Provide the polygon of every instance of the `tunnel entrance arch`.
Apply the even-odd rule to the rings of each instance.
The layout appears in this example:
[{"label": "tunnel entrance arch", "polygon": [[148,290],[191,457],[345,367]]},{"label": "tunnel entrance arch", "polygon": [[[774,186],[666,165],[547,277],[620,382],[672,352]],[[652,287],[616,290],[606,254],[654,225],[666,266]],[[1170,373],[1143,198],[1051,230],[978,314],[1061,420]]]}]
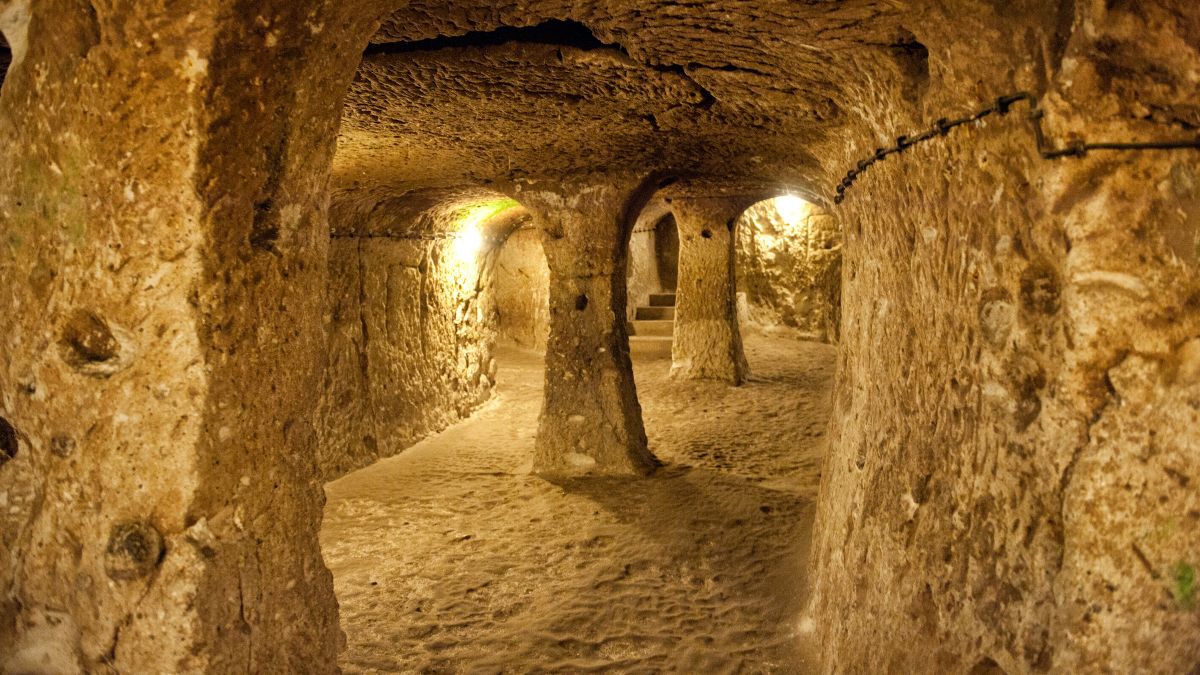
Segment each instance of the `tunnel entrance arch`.
[{"label": "tunnel entrance arch", "polygon": [[679,239],[676,223],[668,200],[660,195],[651,200],[637,216],[626,244],[627,259],[625,276],[627,301],[626,314],[631,353],[637,357],[669,358],[674,329],[675,309],[675,294],[678,282]]},{"label": "tunnel entrance arch", "polygon": [[841,309],[841,231],[835,219],[819,205],[794,195],[786,194],[759,201],[748,208],[738,217],[735,230],[737,263],[736,268],[739,311],[742,324],[747,330],[790,335],[803,339],[834,344],[838,340]]}]

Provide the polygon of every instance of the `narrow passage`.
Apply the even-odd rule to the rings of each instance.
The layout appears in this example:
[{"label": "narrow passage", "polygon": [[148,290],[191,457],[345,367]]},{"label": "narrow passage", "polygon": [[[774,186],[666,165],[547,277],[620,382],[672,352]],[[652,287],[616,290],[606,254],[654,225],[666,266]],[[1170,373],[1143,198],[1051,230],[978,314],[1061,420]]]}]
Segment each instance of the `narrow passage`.
[{"label": "narrow passage", "polygon": [[347,646],[340,663],[347,672],[503,672],[519,663],[525,672],[561,671],[806,672],[800,636],[802,592],[836,351],[828,345],[749,335],[745,343],[754,376],[746,386],[669,379],[670,358],[635,356],[635,371],[651,448],[667,464],[651,479],[592,479],[553,483],[529,474],[542,392],[542,357],[534,352],[501,349],[498,396],[472,418],[389,459],[330,483],[321,540],[325,559],[333,572]]}]

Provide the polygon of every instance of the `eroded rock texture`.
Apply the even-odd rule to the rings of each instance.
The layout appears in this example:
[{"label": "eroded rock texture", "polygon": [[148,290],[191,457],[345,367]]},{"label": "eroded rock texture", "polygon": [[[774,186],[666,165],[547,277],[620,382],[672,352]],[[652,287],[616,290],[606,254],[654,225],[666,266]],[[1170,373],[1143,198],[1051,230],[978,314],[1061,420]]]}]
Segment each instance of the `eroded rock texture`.
[{"label": "eroded rock texture", "polygon": [[[1195,338],[1199,327],[1197,153],[1094,153],[1085,158],[1052,162],[1037,158],[1026,118],[1014,114],[960,130],[874,167],[852,188],[838,214],[847,237],[840,377],[818,522],[814,613],[827,669],[851,671],[1123,671],[1190,672],[1200,661],[1200,619],[1185,581],[1200,559]],[[858,94],[879,107],[856,142],[829,151],[849,168],[883,139],[913,130],[919,118],[959,110],[1012,89],[1042,90],[1052,139],[1142,139],[1184,136],[1197,127],[1198,11],[1189,3],[1000,5],[932,3],[907,24],[929,49],[932,77],[922,98],[879,84]]]},{"label": "eroded rock texture", "polygon": [[[324,467],[350,467],[406,443],[407,433],[460,416],[483,395],[491,326],[486,274],[451,287],[450,243],[416,244],[390,240],[422,214],[510,196],[532,210],[545,247],[548,281],[547,378],[536,465],[543,474],[646,473],[652,469],[627,355],[625,255],[647,192],[679,179],[711,196],[795,193],[831,209],[845,240],[839,381],[818,519],[812,616],[826,671],[1190,672],[1200,663],[1198,411],[1200,161],[1194,152],[1100,152],[1051,162],[1037,156],[1024,106],[954,130],[871,167],[835,209],[832,186],[860,161],[939,118],[967,114],[1015,89],[1037,96],[1051,144],[1193,137],[1200,126],[1200,12],[1192,0],[913,0],[651,2],[282,0],[157,3],[0,0],[0,68],[7,62],[0,98],[0,560],[0,650],[4,668],[136,672],[332,672],[340,642],[332,587],[316,542]],[[330,400],[350,413],[332,433],[342,449],[320,445],[322,383],[330,372]],[[329,204],[346,209],[348,229],[329,241]]]},{"label": "eroded rock texture", "polygon": [[785,198],[786,216],[781,210],[779,201],[771,200],[754,205],[740,218],[737,227],[737,286],[746,299],[747,320],[754,328],[770,332],[780,329],[792,329],[805,338],[836,343],[840,319],[841,297],[841,235],[837,220],[818,206],[799,202],[797,198]]},{"label": "eroded rock texture", "polygon": [[733,199],[680,197],[673,199],[671,206],[679,232],[679,283],[672,353],[672,376],[685,379],[719,379],[739,386],[748,375],[749,369],[744,353],[738,323],[735,266],[735,228],[738,217],[746,208],[747,201]]},{"label": "eroded rock texture", "polygon": [[798,4],[784,0],[727,3],[718,7],[661,0],[646,2],[567,3],[560,0],[432,2],[423,0],[401,7],[385,21],[350,93],[334,171],[337,185],[457,184],[493,180],[552,179],[601,171],[625,172],[662,170],[719,177],[724,184],[743,179],[812,189],[819,170],[808,145],[844,123],[847,113],[835,100],[845,76],[858,81],[863,61],[907,53],[911,35],[897,26],[895,3],[870,0]]},{"label": "eroded rock texture", "polygon": [[[532,298],[548,294],[548,281],[543,274],[539,284],[511,279],[513,265],[546,268],[537,232],[527,229],[528,214],[514,201],[489,190],[427,190],[386,199],[368,192],[340,193],[331,208],[332,241],[330,255],[328,365],[322,387],[319,460],[324,476],[331,479],[385,457],[391,456],[463,419],[491,397],[497,367],[492,352],[499,333],[517,337],[537,328],[517,321],[514,311],[534,312]],[[519,245],[533,235],[536,249]]]}]

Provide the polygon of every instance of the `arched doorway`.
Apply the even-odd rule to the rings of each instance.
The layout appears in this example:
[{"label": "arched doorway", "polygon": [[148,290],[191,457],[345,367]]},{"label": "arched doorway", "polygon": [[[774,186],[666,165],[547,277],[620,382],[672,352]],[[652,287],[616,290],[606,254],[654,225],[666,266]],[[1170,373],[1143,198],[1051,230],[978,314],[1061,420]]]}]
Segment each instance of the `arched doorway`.
[{"label": "arched doorway", "polygon": [[739,307],[744,330],[773,334],[788,334],[803,339],[834,344],[838,340],[841,300],[841,232],[834,218],[820,206],[790,194],[755,203],[739,217],[736,234]]},{"label": "arched doorway", "polygon": [[628,242],[627,289],[627,314],[631,354],[637,357],[669,358],[674,328],[676,293],[678,282],[679,238],[677,226],[668,201],[664,199],[656,199],[651,202],[639,217],[633,229]]}]

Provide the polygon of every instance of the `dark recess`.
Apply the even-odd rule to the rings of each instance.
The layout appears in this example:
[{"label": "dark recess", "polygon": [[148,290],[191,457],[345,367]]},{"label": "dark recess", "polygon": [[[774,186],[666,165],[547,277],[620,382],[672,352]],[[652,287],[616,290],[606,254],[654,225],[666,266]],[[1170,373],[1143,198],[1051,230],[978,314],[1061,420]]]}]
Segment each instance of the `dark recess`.
[{"label": "dark recess", "polygon": [[604,44],[584,24],[570,20],[549,20],[533,26],[523,27],[502,26],[492,31],[471,32],[457,36],[443,36],[419,41],[371,44],[365,51],[365,55],[428,52],[451,48],[489,47],[512,43],[538,44],[571,47],[586,51],[606,48],[621,49],[619,45]]},{"label": "dark recess", "polygon": [[4,464],[15,457],[19,449],[18,436],[16,430],[7,419],[0,417],[0,467]]},{"label": "dark recess", "polygon": [[12,54],[10,49],[6,43],[0,42],[0,85],[2,85],[4,81],[12,59]]},{"label": "dark recess", "polygon": [[677,289],[678,281],[679,240],[677,224],[673,215],[668,213],[656,223],[654,244],[655,250],[655,262],[663,291],[673,292]]},{"label": "dark recess", "polygon": [[928,85],[930,77],[929,56],[928,50],[911,32],[904,31],[890,47],[891,52],[905,81],[905,86],[914,100],[919,100],[923,97]]}]

